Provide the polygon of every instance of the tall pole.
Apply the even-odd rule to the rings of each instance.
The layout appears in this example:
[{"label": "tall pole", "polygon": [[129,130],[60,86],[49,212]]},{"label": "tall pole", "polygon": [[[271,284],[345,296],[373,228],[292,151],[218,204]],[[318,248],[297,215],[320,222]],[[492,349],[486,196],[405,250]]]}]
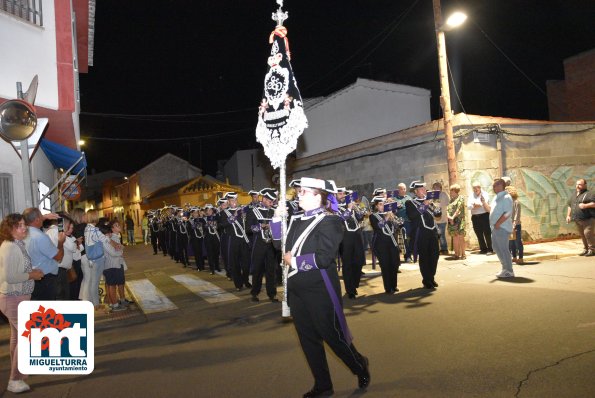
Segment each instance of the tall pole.
[{"label": "tall pole", "polygon": [[442,29],[443,24],[441,12],[440,0],[433,0],[433,5],[437,44],[441,93],[440,102],[443,112],[444,136],[447,158],[449,186],[456,183],[458,171],[457,170],[456,156],[453,137],[452,116],[449,85],[447,60],[444,31]]}]

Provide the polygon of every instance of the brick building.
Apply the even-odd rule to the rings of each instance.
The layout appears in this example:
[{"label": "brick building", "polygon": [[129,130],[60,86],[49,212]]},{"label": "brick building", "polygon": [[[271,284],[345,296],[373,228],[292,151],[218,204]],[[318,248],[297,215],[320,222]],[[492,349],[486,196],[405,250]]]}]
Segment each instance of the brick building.
[{"label": "brick building", "polygon": [[547,81],[547,90],[549,114],[550,120],[561,121],[578,121],[595,120],[595,49],[581,53],[566,59],[563,61],[565,78],[564,80],[555,80]]}]

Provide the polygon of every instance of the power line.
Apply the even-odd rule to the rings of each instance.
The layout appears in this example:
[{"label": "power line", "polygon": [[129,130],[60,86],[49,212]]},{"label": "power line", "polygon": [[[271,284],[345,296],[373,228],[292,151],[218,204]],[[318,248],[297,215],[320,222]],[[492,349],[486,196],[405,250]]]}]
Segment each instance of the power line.
[{"label": "power line", "polygon": [[205,138],[210,138],[237,134],[243,132],[250,131],[254,131],[254,129],[241,129],[237,130],[227,131],[224,132],[208,134],[198,136],[184,137],[160,138],[123,138],[103,137],[85,136],[84,139],[99,141],[109,141],[132,142],[143,142],[147,143],[160,142],[167,142],[201,140]]}]

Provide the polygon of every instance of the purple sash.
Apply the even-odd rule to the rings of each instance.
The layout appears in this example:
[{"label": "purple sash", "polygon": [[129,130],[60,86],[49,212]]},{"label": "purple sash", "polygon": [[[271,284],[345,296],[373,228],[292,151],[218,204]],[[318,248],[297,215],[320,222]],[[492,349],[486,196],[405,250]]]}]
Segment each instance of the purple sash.
[{"label": "purple sash", "polygon": [[325,284],[327,290],[332,301],[335,313],[339,321],[340,326],[343,332],[343,334],[348,345],[351,345],[353,337],[347,325],[343,309],[340,303],[336,293],[331,282],[326,269],[321,269],[320,271]]}]

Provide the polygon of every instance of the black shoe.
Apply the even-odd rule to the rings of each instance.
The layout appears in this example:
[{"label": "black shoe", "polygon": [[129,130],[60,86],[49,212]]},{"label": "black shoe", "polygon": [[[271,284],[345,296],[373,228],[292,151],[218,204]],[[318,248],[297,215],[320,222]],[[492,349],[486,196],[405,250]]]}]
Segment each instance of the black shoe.
[{"label": "black shoe", "polygon": [[275,297],[270,297],[271,304],[272,303],[279,303],[279,299],[278,299]]},{"label": "black shoe", "polygon": [[216,273],[213,271],[211,271],[210,274],[213,275]]},{"label": "black shoe", "polygon": [[356,295],[352,293],[349,293],[348,296],[349,299],[356,299]]},{"label": "black shoe", "polygon": [[252,286],[252,284],[248,282],[248,283],[245,284],[246,289],[247,288],[251,288]]},{"label": "black shoe", "polygon": [[431,282],[434,287],[438,287],[439,286],[434,279],[432,282]]},{"label": "black shoe", "polygon": [[328,389],[321,389],[314,387],[303,395],[303,398],[325,397],[331,397],[334,393],[334,389],[333,391],[332,387]]},{"label": "black shoe", "polygon": [[239,292],[243,289],[240,287],[235,289],[237,290],[235,291]]},{"label": "black shoe", "polygon": [[585,249],[584,251],[579,254],[579,256],[584,256],[588,254],[589,252],[589,250]]},{"label": "black shoe", "polygon": [[157,255],[159,253],[156,252],[154,253],[153,254],[153,255]]},{"label": "black shoe", "polygon": [[260,301],[258,297],[259,296],[254,296],[254,294],[251,298],[251,301],[254,302],[258,302]]},{"label": "black shoe", "polygon": [[594,250],[590,250],[586,255],[585,253],[585,257],[588,257],[595,256],[595,252]]},{"label": "black shoe", "polygon": [[367,357],[363,356],[362,355],[362,359],[364,364],[364,368],[363,372],[359,375],[358,376],[358,386],[360,389],[364,389],[368,387],[370,383],[371,379],[371,376],[369,370],[369,362]]},{"label": "black shoe", "polygon": [[435,290],[436,289],[434,285],[430,283],[423,282],[423,284],[424,288],[432,290]]}]

